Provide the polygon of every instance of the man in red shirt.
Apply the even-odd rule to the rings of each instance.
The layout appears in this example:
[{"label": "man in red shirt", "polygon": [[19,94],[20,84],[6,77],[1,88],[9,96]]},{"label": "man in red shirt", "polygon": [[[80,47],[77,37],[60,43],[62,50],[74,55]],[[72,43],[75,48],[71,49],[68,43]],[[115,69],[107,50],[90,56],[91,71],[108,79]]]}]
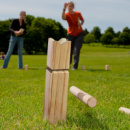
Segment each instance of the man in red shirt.
[{"label": "man in red shirt", "polygon": [[[62,19],[65,20],[67,20],[69,27],[67,32],[68,36],[68,40],[71,41],[71,49],[70,62],[71,65],[72,61],[72,55],[74,51],[74,62],[72,70],[74,70],[78,68],[79,58],[80,54],[80,50],[82,46],[84,36],[82,26],[84,22],[84,20],[80,12],[74,11],[74,3],[72,2],[68,2],[70,3],[66,3],[65,2],[63,11],[62,15]],[[67,7],[68,9],[68,13],[65,13],[66,9]]]}]

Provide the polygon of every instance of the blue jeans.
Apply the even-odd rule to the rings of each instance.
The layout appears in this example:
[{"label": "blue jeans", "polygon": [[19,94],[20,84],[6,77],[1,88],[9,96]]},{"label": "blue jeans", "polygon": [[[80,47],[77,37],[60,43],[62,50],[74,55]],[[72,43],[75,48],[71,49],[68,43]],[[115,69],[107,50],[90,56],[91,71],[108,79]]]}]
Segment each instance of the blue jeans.
[{"label": "blue jeans", "polygon": [[23,68],[22,54],[23,44],[23,37],[18,37],[11,35],[10,40],[8,51],[5,58],[3,66],[3,68],[7,68],[8,64],[9,61],[12,53],[16,44],[18,44],[18,58],[19,56],[18,61],[18,68],[21,69]]}]

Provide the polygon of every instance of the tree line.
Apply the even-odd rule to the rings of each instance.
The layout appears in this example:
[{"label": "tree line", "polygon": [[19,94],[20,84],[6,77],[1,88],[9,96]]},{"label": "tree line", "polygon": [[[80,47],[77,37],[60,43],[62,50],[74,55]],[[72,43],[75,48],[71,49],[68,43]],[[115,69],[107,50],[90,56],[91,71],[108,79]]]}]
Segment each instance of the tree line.
[{"label": "tree line", "polygon": [[[37,54],[41,52],[42,53],[46,53],[47,51],[48,38],[51,37],[55,39],[56,40],[58,40],[63,37],[66,37],[67,33],[63,26],[58,22],[57,22],[54,20],[50,19],[46,19],[43,17],[35,17],[31,15],[27,15],[26,20],[26,29],[27,27],[26,35],[24,37],[24,52],[28,54]],[[8,19],[10,20],[0,21],[0,51],[7,52],[10,38],[10,34],[9,27],[11,23],[12,19]],[[13,53],[17,53],[17,46],[16,46]]]},{"label": "tree line", "polygon": [[101,32],[101,31],[99,27],[94,27],[92,31],[90,32],[89,33],[87,29],[84,30],[85,35],[84,40],[84,42],[89,44],[92,43],[99,43],[99,42],[106,46],[111,45],[116,47],[122,45],[125,47],[125,46],[129,46],[130,44],[130,28],[126,27],[122,30],[122,32],[119,31],[117,32],[116,33],[112,27],[108,27],[102,35]]},{"label": "tree line", "polygon": [[[26,36],[25,34],[24,41],[24,53],[31,54],[35,54],[46,53],[47,51],[48,38],[51,37],[55,39],[55,40],[59,40],[60,38],[68,36],[67,35],[67,31],[61,24],[61,23],[54,21],[56,20],[50,19],[46,19],[43,17],[35,17],[31,15],[27,15],[26,19],[27,29]],[[104,32],[106,33],[101,34],[101,31],[99,27],[94,27],[92,31],[90,33],[86,28],[84,31],[85,36],[84,37],[84,43],[89,43],[87,44],[94,43],[101,43],[104,45],[113,45],[118,46],[123,45],[125,46],[130,45],[130,29],[127,27],[124,28],[122,32],[115,32],[112,27],[110,27]],[[8,19],[10,20],[0,21],[0,51],[7,52],[10,38],[10,34],[9,27],[12,21],[12,19]],[[14,54],[17,53],[17,45],[14,50]]]}]

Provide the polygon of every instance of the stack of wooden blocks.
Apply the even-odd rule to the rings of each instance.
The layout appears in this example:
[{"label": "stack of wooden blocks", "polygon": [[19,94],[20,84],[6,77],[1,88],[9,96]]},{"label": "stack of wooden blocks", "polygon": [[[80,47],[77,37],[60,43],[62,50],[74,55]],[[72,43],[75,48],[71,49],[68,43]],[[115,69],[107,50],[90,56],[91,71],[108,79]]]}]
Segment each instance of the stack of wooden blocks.
[{"label": "stack of wooden blocks", "polygon": [[62,41],[62,38],[59,42],[49,38],[48,45],[47,65],[48,67],[46,70],[46,77],[45,90],[44,107],[43,118],[44,120],[48,120],[52,123],[54,123],[61,122],[66,120],[67,108],[67,100],[68,90],[69,74],[68,70],[70,65],[70,54],[71,42],[69,41],[64,42],[64,44],[63,45],[64,38]]}]

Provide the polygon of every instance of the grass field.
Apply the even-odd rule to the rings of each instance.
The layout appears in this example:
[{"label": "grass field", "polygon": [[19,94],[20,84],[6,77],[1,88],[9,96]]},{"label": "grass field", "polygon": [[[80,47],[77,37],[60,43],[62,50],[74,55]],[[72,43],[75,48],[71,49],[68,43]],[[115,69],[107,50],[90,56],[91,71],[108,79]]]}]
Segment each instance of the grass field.
[{"label": "grass field", "polygon": [[[7,70],[0,70],[0,129],[25,129],[29,130],[34,129],[74,129],[72,130],[78,129],[99,130],[97,129],[108,130],[130,130],[130,116],[119,112],[119,108],[122,106],[125,107],[130,108],[130,54],[128,54],[129,49],[116,48],[94,47],[83,45],[81,56],[80,60],[79,69],[75,71],[70,70],[69,87],[74,85],[97,98],[98,103],[95,108],[90,108],[84,104],[76,98],[69,92],[68,97],[67,120],[62,124],[52,125],[48,122],[42,120],[43,112],[44,91],[45,83],[46,56],[23,56],[24,66],[26,63],[29,67],[29,71],[21,70],[17,70],[17,61],[18,57],[13,55],[11,59]],[[111,66],[109,71],[105,71],[105,65],[107,64]],[[82,70],[82,65],[86,65],[86,70]],[[1,67],[4,61],[0,60]]]}]

